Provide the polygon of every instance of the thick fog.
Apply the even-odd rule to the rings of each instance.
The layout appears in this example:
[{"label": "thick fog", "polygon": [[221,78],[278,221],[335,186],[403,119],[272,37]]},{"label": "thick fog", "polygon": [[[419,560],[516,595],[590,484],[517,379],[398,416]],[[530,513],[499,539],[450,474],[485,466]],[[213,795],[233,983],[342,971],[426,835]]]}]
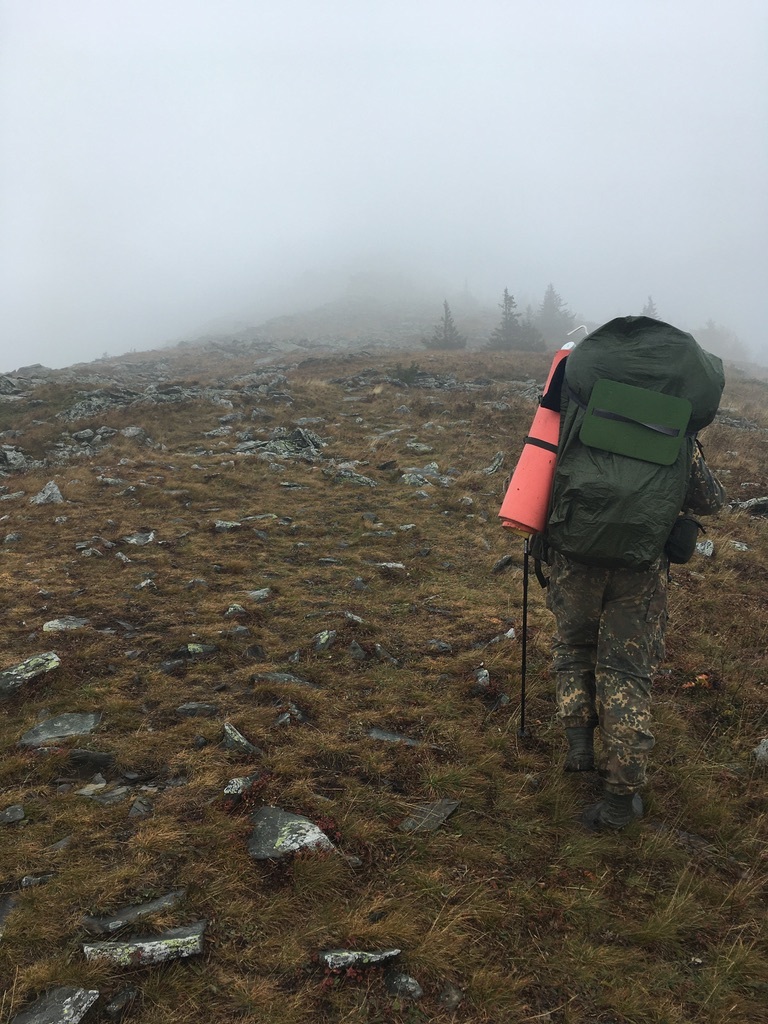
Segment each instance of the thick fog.
[{"label": "thick fog", "polygon": [[208,323],[258,319],[342,295],[352,273],[386,273],[448,299],[466,290],[492,307],[507,286],[521,305],[539,303],[550,281],[574,313],[595,323],[640,310],[651,294],[661,317],[691,330],[711,319],[733,331],[760,360],[768,360],[764,296],[768,272],[768,3],[756,0],[324,0],[0,0],[0,371],[35,362],[55,366],[159,345],[203,330]]}]

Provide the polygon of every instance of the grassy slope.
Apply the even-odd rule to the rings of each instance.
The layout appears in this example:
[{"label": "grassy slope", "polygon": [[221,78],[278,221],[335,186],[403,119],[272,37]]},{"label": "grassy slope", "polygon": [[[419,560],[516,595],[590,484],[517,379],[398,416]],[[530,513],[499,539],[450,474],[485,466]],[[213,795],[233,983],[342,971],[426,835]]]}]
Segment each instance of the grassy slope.
[{"label": "grassy slope", "polygon": [[[8,892],[23,875],[54,872],[49,884],[24,890],[0,940],[3,1019],[48,987],[68,983],[100,988],[105,998],[134,983],[144,998],[130,1018],[138,1023],[364,1021],[734,1022],[764,1020],[768,982],[765,936],[767,787],[748,755],[767,731],[767,521],[723,513],[707,527],[718,553],[674,570],[667,671],[656,683],[657,746],[652,759],[646,821],[619,836],[592,836],[578,827],[578,812],[597,792],[595,779],[561,775],[563,749],[547,666],[552,623],[535,580],[531,584],[528,741],[517,739],[520,643],[483,644],[512,625],[520,632],[522,544],[499,527],[496,512],[534,407],[513,395],[507,380],[544,377],[549,358],[533,355],[397,353],[312,359],[287,371],[294,404],[270,403],[271,427],[321,415],[330,457],[362,460],[377,489],[334,483],[315,465],[294,461],[280,474],[255,458],[191,454],[226,410],[209,402],[116,411],[72,428],[141,424],[164,451],[118,437],[91,461],[14,476],[5,483],[30,495],[53,477],[70,503],[64,507],[2,502],[3,534],[18,530],[23,539],[0,548],[0,586],[5,620],[1,669],[39,651],[56,650],[63,664],[4,703],[0,726],[0,809],[21,802],[29,821],[0,829],[0,877]],[[44,757],[21,752],[15,742],[42,714],[102,710],[100,732],[64,745],[114,751],[119,766],[162,781],[187,780],[157,794],[152,818],[128,819],[129,802],[106,809],[58,788],[67,752]],[[84,912],[109,912],[184,885],[190,888],[183,906],[134,929],[141,934],[205,917],[209,923],[204,957],[135,971],[86,963],[80,950]],[[318,820],[362,866],[336,856],[300,855],[288,863],[256,864],[247,856],[248,813],[230,813],[220,796],[227,779],[259,768],[267,773],[254,804],[275,804]],[[378,972],[328,980],[313,958],[319,949],[402,947],[404,964],[426,991],[418,1004],[393,1003]],[[764,435],[716,424],[705,433],[706,452],[736,498],[768,493]],[[384,386],[351,392],[330,380],[367,368],[411,361],[468,380],[485,375],[495,382],[475,391],[433,392]],[[45,406],[5,405],[1,416],[26,430],[19,443],[34,453],[63,428],[47,411],[70,404],[52,387]],[[381,465],[394,458],[401,468],[434,460],[459,472],[456,484],[421,499]],[[405,835],[396,826],[418,804],[443,796],[462,800],[460,809],[437,834]],[[177,382],[226,380],[251,368],[246,359],[205,367],[189,352],[174,364]],[[724,403],[767,427],[765,383],[730,381]],[[173,677],[158,668],[174,649],[193,640],[218,644],[218,652]],[[264,749],[261,760],[242,759],[218,747],[225,718]],[[481,662],[512,701],[493,714],[470,690]],[[315,691],[250,682],[255,670],[291,670],[320,685]],[[133,561],[81,556],[74,544],[95,537],[115,542]],[[432,744],[414,749],[378,743],[365,734],[375,724]],[[230,534],[213,533],[212,522],[272,512],[292,522],[262,521]],[[307,712],[311,724],[275,727],[275,704],[291,699]],[[219,718],[180,719],[174,709],[186,699],[216,702]],[[224,637],[231,603],[246,604],[251,637]],[[88,629],[45,635],[42,623],[63,614],[89,617]],[[355,661],[347,650],[353,639],[369,650],[379,641],[399,662]],[[437,1001],[446,981],[465,990],[462,1006],[451,1016]],[[156,528],[161,543],[133,549],[119,539],[141,528]],[[323,628],[339,631],[329,651],[314,652],[311,638]],[[504,471],[490,477],[480,473],[499,449],[507,453]],[[431,455],[413,455],[404,448],[409,437],[434,446]],[[246,591],[267,586],[274,592],[266,604],[248,602]],[[507,552],[515,559],[509,572],[492,576],[490,567]],[[135,490],[104,486],[98,475],[124,478]],[[374,562],[404,562],[406,573],[388,574]],[[248,425],[253,396],[234,399]],[[245,653],[256,642],[268,659],[257,665]],[[55,854],[45,849],[71,833],[72,845]],[[687,686],[707,670],[717,687]],[[450,642],[453,654],[435,655],[432,639]],[[403,432],[374,442],[374,436],[397,426]],[[157,590],[135,589],[151,573]],[[507,397],[509,412],[484,404]]]}]

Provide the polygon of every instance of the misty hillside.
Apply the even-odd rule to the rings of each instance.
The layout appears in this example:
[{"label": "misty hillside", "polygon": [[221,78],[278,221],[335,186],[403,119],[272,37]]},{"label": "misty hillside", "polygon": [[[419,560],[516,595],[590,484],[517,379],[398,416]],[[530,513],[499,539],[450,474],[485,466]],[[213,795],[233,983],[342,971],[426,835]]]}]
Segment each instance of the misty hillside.
[{"label": "misty hillside", "polygon": [[384,314],[363,335],[351,306],[348,322],[293,321],[252,336],[208,339],[52,371],[36,365],[0,377],[0,573],[5,625],[0,667],[0,1017],[16,1024],[120,1020],[144,1024],[456,1021],[465,1024],[744,1024],[765,1019],[768,802],[768,383],[729,365],[721,412],[702,437],[708,460],[728,488],[729,506],[706,523],[705,541],[691,563],[673,568],[667,660],[655,681],[655,732],[644,819],[617,836],[588,833],[578,817],[601,789],[594,775],[566,775],[548,659],[553,622],[532,577],[528,629],[528,738],[519,738],[523,541],[501,528],[496,515],[552,357],[544,352],[428,351],[418,343],[436,312],[397,339]]}]

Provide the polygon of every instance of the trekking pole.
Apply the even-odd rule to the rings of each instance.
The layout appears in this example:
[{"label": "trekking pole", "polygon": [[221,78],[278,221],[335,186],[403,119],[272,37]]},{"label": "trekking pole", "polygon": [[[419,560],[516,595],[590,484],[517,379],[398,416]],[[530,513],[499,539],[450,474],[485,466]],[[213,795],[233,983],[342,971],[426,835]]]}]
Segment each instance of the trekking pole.
[{"label": "trekking pole", "polygon": [[529,537],[526,536],[524,542],[523,579],[522,629],[521,672],[521,700],[520,723],[518,734],[518,738],[527,738],[527,733],[525,722],[526,685],[527,663],[527,622],[528,600],[529,552]]}]

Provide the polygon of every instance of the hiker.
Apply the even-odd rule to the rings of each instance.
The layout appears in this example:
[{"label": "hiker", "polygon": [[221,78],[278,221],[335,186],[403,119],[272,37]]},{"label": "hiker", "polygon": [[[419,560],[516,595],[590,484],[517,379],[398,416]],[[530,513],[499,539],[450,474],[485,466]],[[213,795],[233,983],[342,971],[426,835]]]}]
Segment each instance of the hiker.
[{"label": "hiker", "polygon": [[643,812],[638,790],[645,784],[647,758],[655,743],[651,727],[651,679],[662,657],[670,561],[684,562],[693,554],[700,524],[690,516],[716,513],[725,502],[724,490],[707,466],[695,433],[714,418],[724,384],[721,361],[700,348],[690,335],[648,317],[624,317],[610,322],[588,336],[567,358],[561,398],[562,420],[549,517],[543,538],[551,568],[546,602],[556,619],[553,656],[558,712],[568,741],[565,771],[595,770],[594,729],[599,726],[605,763],[603,799],[585,810],[582,820],[590,828],[622,829]]}]

